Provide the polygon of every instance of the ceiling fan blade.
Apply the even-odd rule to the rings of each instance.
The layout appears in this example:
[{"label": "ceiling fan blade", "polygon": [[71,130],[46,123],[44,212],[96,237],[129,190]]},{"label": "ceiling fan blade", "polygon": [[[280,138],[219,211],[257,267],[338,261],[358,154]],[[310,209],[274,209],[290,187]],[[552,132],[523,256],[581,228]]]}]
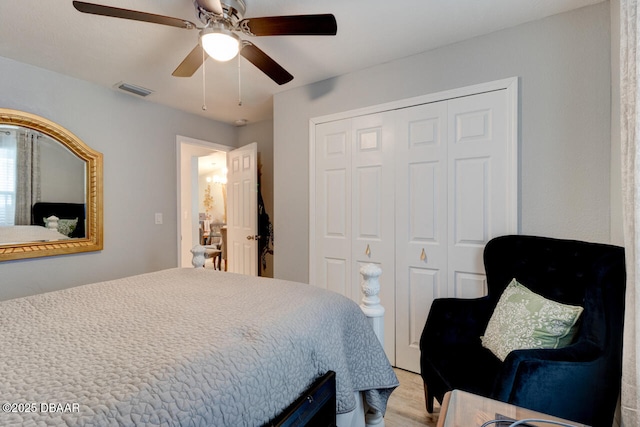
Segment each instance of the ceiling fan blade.
[{"label": "ceiling fan blade", "polygon": [[293,76],[282,67],[265,53],[253,44],[245,41],[243,47],[240,52],[241,55],[263,72],[275,82],[280,85],[287,83],[293,79]]},{"label": "ceiling fan blade", "polygon": [[196,28],[195,24],[187,20],[160,15],[113,7],[90,3],[79,1],[73,1],[73,6],[79,11],[85,13],[113,17],[139,21],[159,24],[188,29]]},{"label": "ceiling fan blade", "polygon": [[212,12],[219,15],[223,15],[223,9],[220,0],[196,0],[197,5],[207,11]]},{"label": "ceiling fan blade", "polygon": [[287,35],[337,35],[337,24],[334,15],[330,14],[318,14],[316,15],[304,15],[282,16],[255,18],[249,18],[245,19],[240,22],[240,27],[247,35],[262,36]]},{"label": "ceiling fan blade", "polygon": [[191,77],[199,68],[203,62],[203,52],[205,61],[208,57],[208,56],[203,50],[199,43],[185,58],[180,64],[174,71],[172,75],[176,77]]}]

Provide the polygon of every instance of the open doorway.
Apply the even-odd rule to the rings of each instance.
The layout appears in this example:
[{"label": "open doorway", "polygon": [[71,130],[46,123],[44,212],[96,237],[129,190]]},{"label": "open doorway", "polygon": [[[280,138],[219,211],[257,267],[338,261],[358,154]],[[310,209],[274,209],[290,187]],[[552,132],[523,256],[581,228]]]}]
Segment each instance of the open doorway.
[{"label": "open doorway", "polygon": [[197,186],[198,190],[197,197],[198,204],[199,234],[198,243],[207,248],[208,254],[205,260],[205,266],[226,271],[228,264],[226,239],[227,227],[227,153],[222,151],[216,151],[209,155],[198,157],[198,179]]},{"label": "open doorway", "polygon": [[[213,179],[218,175],[217,181],[221,181],[222,172],[226,166],[226,153],[234,148],[202,140],[195,139],[178,135],[176,139],[178,181],[177,185],[178,203],[178,265],[182,267],[191,267],[192,255],[190,251],[200,240],[200,229],[201,213],[207,214],[204,200],[207,184],[206,177],[210,178],[210,191],[213,203],[208,213],[214,221],[219,217],[225,219],[225,211],[221,183],[214,184]],[[200,173],[200,164],[201,164],[204,172]],[[201,180],[204,184],[200,185]]]},{"label": "open doorway", "polygon": [[[258,155],[256,142],[236,148],[181,136],[177,136],[178,204],[178,266],[183,267],[192,267],[192,249],[195,245],[203,245],[203,238],[207,229],[210,236],[218,236],[222,247],[206,249],[218,251],[216,263],[209,266],[236,273],[272,277],[268,269],[267,256],[272,254],[273,231],[262,195],[258,171]],[[213,246],[207,240],[206,245]]]}]

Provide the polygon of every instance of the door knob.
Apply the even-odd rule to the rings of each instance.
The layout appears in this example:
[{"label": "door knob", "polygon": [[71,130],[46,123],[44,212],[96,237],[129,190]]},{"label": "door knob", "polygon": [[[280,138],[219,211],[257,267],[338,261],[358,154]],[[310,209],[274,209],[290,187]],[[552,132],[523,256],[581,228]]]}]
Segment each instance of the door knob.
[{"label": "door knob", "polygon": [[245,239],[250,240],[257,240],[262,236],[257,235],[251,236],[253,235],[249,235],[245,237],[247,238]]}]

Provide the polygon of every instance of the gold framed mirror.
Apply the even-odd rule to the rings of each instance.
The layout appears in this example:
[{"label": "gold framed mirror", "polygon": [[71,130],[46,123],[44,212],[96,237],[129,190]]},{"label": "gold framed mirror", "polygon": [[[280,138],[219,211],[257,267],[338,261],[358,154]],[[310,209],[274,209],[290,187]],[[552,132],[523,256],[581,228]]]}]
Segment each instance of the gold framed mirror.
[{"label": "gold framed mirror", "polygon": [[0,261],[96,251],[103,250],[103,155],[94,150],[65,128],[40,116],[16,110],[0,108]]}]

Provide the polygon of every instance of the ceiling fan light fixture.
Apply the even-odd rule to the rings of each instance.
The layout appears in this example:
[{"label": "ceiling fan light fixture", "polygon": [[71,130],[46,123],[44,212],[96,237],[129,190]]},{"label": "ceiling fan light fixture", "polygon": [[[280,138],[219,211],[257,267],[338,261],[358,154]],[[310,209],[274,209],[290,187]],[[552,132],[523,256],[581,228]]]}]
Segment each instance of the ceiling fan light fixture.
[{"label": "ceiling fan light fixture", "polygon": [[217,28],[206,28],[201,31],[200,43],[207,54],[214,59],[221,62],[229,61],[238,54],[240,46],[240,40],[238,36],[232,32],[224,28]]}]

